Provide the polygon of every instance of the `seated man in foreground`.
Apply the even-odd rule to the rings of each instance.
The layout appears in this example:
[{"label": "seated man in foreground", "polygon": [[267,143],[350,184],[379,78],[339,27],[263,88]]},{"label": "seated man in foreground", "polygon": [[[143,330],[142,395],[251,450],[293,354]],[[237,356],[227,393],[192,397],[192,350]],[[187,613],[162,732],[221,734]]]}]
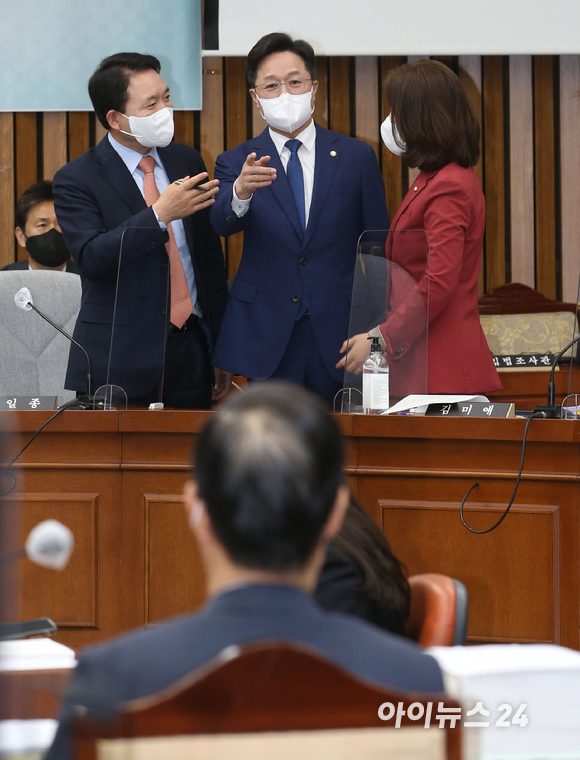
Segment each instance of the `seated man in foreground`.
[{"label": "seated man in foreground", "polygon": [[154,694],[210,660],[228,646],[267,640],[278,640],[301,643],[311,647],[350,672],[374,682],[404,690],[435,692],[443,690],[442,676],[434,659],[420,651],[415,645],[354,618],[321,610],[310,596],[325,557],[327,542],[338,533],[350,498],[343,476],[343,445],[340,430],[319,399],[299,387],[274,381],[252,386],[248,392],[238,395],[213,416],[199,438],[194,464],[195,480],[185,485],[185,503],[189,521],[200,548],[207,581],[208,601],[197,613],[175,619],[165,625],[129,634],[82,653],[62,712],[60,726],[47,760],[71,758],[70,733],[74,706],[123,701]]}]

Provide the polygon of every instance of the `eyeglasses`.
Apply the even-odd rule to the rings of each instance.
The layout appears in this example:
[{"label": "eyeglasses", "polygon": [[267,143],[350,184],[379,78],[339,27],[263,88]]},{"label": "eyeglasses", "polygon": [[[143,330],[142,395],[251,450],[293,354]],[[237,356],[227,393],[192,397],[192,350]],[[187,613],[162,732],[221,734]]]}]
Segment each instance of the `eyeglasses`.
[{"label": "eyeglasses", "polygon": [[269,97],[279,96],[282,86],[285,86],[288,92],[293,93],[301,93],[306,82],[311,82],[312,78],[306,79],[295,78],[283,83],[275,81],[269,82],[265,84],[255,86],[255,89],[261,89],[263,94]]}]

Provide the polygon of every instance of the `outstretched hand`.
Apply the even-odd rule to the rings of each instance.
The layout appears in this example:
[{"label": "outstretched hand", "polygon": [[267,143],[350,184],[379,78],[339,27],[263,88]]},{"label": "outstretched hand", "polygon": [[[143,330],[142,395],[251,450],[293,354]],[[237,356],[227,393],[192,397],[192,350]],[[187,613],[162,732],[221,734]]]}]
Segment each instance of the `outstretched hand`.
[{"label": "outstretched hand", "polygon": [[270,186],[277,176],[277,172],[275,168],[266,167],[266,164],[271,160],[271,156],[264,156],[256,161],[256,153],[252,153],[247,156],[240,174],[235,183],[236,194],[240,200],[246,200],[250,198],[254,191],[263,187]]}]

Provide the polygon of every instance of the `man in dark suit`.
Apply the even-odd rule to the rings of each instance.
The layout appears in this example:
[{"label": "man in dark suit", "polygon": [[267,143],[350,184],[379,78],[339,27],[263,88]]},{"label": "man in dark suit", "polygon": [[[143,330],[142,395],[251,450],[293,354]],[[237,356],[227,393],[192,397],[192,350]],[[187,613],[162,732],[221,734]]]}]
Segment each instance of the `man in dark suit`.
[{"label": "man in dark suit", "polygon": [[16,224],[15,236],[19,246],[27,251],[28,258],[5,266],[0,271],[9,270],[45,270],[62,271],[79,274],[78,267],[72,259],[64,241],[54,208],[54,198],[51,181],[43,180],[27,188],[17,201],[15,219]]},{"label": "man in dark suit", "polygon": [[257,137],[217,157],[215,175],[220,181],[220,192],[210,213],[213,228],[224,237],[244,230],[243,256],[231,292],[215,357],[219,365],[250,378],[285,378],[306,386],[331,403],[342,384],[343,372],[335,368],[348,326],[354,268],[358,238],[366,229],[387,229],[389,224],[383,181],[373,149],[366,143],[322,128],[312,120],[317,87],[314,50],[308,43],[277,32],[263,37],[250,52],[245,65],[251,97],[269,127]]},{"label": "man in dark suit", "polygon": [[195,479],[185,485],[185,506],[202,556],[209,599],[197,614],[177,618],[161,626],[134,633],[82,652],[61,716],[59,730],[47,760],[70,758],[70,727],[74,706],[129,700],[158,692],[218,655],[225,647],[266,640],[296,642],[311,647],[348,671],[370,681],[403,690],[436,692],[444,690],[439,665],[417,646],[353,617],[322,611],[311,597],[329,540],[338,533],[350,498],[343,474],[343,443],[339,427],[318,398],[301,388],[284,382],[260,383],[238,395],[210,420],[200,437],[195,457]]},{"label": "man in dark suit", "polygon": [[[83,289],[82,301],[74,337],[90,354],[94,388],[108,382],[122,387],[135,406],[161,401],[169,406],[183,408],[208,408],[212,403],[211,348],[215,343],[228,296],[221,243],[209,225],[209,207],[214,201],[218,183],[208,179],[200,154],[191,147],[173,142],[173,110],[168,87],[159,74],[161,64],[153,56],[122,52],[101,61],[89,83],[89,91],[98,119],[109,132],[99,144],[57,172],[54,183],[56,213],[69,248],[80,269]],[[84,355],[74,344],[71,349],[65,387],[83,391],[87,369]],[[228,392],[232,376],[215,368],[214,400]],[[195,187],[205,180],[204,190]]]}]

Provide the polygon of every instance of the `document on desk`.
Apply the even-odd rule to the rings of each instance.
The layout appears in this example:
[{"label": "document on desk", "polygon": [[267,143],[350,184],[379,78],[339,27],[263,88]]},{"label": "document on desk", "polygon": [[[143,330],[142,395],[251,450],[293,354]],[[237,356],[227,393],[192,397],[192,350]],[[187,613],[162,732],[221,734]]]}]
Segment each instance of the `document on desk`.
[{"label": "document on desk", "polygon": [[384,415],[395,414],[406,412],[410,414],[420,415],[424,415],[427,409],[430,404],[451,404],[469,401],[488,403],[489,399],[483,395],[439,394],[412,394],[405,397],[383,413]]},{"label": "document on desk", "polygon": [[75,651],[48,638],[30,638],[32,639],[13,640],[0,642],[0,671],[22,671],[55,670],[74,668],[76,664]]}]

